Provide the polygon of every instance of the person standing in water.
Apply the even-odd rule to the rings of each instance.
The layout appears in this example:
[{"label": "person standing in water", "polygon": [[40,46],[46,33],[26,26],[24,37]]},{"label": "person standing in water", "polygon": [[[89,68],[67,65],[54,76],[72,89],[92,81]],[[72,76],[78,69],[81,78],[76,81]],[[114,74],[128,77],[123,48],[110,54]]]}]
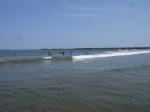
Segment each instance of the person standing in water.
[{"label": "person standing in water", "polygon": [[70,54],[72,57],[72,51],[71,49]]},{"label": "person standing in water", "polygon": [[51,56],[52,55],[50,51],[48,51],[48,56]]},{"label": "person standing in water", "polygon": [[62,52],[61,52],[64,57],[64,55],[65,53],[63,49]]}]

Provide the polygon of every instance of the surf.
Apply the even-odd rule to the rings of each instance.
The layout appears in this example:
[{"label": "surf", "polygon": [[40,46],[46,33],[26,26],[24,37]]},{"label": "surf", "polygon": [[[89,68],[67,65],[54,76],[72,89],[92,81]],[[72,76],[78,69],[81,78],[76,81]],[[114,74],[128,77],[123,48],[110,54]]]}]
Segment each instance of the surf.
[{"label": "surf", "polygon": [[60,56],[62,55],[58,56],[37,56],[33,57],[35,56],[31,57],[17,57],[1,58],[0,60],[0,64],[5,63],[28,63],[37,62],[41,62],[45,60],[49,60],[50,61],[54,60],[58,61],[60,60],[65,61],[70,60],[68,61],[81,60],[86,60],[98,58],[107,58],[112,57],[123,56],[127,56],[134,55],[143,54],[150,53],[150,50],[118,50],[114,51],[110,51],[100,52],[102,53],[98,52],[95,55],[94,53],[92,54],[93,53],[87,54],[88,53],[83,54],[83,53],[78,55],[74,55],[70,56],[72,55]]},{"label": "surf", "polygon": [[124,56],[135,55],[139,54],[143,54],[150,53],[150,50],[140,51],[134,51],[126,50],[124,51],[116,51],[108,52],[101,54],[86,55],[73,56],[73,60],[84,60],[96,58],[105,58],[109,57]]}]

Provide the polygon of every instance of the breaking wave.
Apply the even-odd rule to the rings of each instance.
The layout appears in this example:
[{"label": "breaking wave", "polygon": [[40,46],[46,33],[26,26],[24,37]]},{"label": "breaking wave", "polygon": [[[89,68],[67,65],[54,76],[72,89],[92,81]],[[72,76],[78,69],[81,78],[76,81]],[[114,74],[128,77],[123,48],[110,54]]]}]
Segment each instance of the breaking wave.
[{"label": "breaking wave", "polygon": [[85,55],[73,56],[73,60],[83,60],[97,58],[105,58],[109,57],[124,56],[134,55],[141,54],[150,53],[150,50],[146,50],[142,51],[143,50],[139,51],[134,51],[127,50],[123,51],[120,51],[108,52],[101,54],[89,55]]},{"label": "breaking wave", "polygon": [[46,57],[42,57],[42,59],[48,60],[53,58],[50,56]]},{"label": "breaking wave", "polygon": [[69,56],[53,56],[37,57],[16,57],[8,58],[0,59],[0,64],[15,63],[15,64],[18,63],[27,63],[40,62],[46,60],[65,60],[63,61],[72,60],[85,60],[97,58],[105,58],[109,57],[124,56],[135,55],[139,54],[143,54],[150,53],[150,50],[120,50],[116,51],[113,51],[109,52],[111,51],[104,52],[100,54],[87,54],[83,55]]}]

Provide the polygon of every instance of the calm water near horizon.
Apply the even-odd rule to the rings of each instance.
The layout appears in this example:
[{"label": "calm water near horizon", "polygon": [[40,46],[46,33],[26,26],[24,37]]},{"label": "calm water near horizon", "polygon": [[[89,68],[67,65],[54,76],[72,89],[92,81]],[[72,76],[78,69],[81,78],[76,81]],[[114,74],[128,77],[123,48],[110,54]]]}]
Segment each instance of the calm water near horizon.
[{"label": "calm water near horizon", "polygon": [[[150,108],[150,50],[108,50],[110,51],[102,50],[73,50],[72,57],[69,50],[65,52],[66,58],[58,55],[61,55],[61,51],[52,51],[53,55],[49,59],[46,51],[32,50],[17,50],[13,51],[4,50],[0,52],[0,112],[149,112]],[[53,59],[53,57],[58,57],[57,59]],[[68,58],[69,55],[72,58]]]}]

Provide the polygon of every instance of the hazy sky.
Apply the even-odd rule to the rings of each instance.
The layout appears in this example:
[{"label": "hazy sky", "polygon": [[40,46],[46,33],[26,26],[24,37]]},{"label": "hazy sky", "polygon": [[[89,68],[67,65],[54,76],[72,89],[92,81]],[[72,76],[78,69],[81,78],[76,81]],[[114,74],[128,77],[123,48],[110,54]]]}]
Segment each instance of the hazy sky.
[{"label": "hazy sky", "polygon": [[0,0],[0,49],[18,49],[41,48],[64,48],[87,47],[113,47],[136,46],[150,46],[150,0]]}]

